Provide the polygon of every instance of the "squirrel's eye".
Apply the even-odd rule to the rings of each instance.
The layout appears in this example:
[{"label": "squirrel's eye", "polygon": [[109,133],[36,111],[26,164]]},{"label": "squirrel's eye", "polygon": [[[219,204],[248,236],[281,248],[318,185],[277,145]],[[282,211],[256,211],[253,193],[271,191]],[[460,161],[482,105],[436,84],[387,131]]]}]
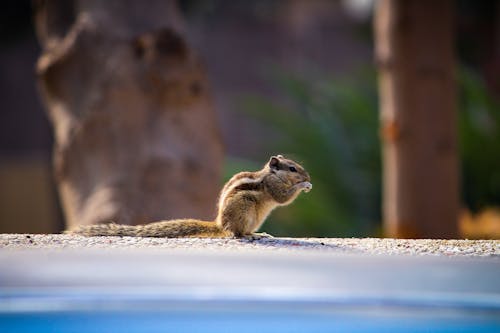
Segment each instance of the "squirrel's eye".
[{"label": "squirrel's eye", "polygon": [[292,166],[290,166],[289,169],[291,172],[297,172],[296,168]]}]

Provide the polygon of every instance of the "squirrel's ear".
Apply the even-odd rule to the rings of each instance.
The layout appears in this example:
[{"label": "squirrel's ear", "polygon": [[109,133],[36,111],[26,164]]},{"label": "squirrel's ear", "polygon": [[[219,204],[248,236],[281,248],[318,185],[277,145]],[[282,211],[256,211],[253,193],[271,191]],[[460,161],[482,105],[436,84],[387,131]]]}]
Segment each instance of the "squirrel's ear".
[{"label": "squirrel's ear", "polygon": [[272,170],[273,169],[277,170],[279,167],[279,161],[278,157],[274,156],[273,155],[270,159],[269,164],[269,166]]}]

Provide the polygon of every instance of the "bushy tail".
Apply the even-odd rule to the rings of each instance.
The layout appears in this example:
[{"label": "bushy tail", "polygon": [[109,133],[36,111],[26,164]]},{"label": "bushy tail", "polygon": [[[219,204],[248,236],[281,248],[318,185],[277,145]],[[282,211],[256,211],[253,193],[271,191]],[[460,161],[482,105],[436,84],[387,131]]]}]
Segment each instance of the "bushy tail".
[{"label": "bushy tail", "polygon": [[149,237],[163,237],[167,238],[186,237],[205,237],[216,238],[233,236],[228,232],[223,230],[214,222],[203,221],[191,219],[175,220],[156,222],[143,225],[131,226],[112,223],[81,226],[73,230],[65,231],[69,234],[76,234],[86,236],[126,236]]}]

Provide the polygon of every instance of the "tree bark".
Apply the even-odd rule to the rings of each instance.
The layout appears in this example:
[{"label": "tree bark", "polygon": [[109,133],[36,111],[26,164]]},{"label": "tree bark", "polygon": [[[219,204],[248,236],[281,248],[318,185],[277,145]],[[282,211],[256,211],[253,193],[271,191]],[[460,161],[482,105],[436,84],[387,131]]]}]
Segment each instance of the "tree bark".
[{"label": "tree bark", "polygon": [[376,60],[379,72],[381,132],[383,147],[383,209],[385,232],[389,237],[414,238],[456,238],[459,201],[459,194],[456,116],[456,87],[454,71],[453,38],[453,2],[449,0],[434,1],[430,0],[379,0],[375,15]]},{"label": "tree bark", "polygon": [[184,217],[210,219],[213,215],[222,167],[222,144],[204,69],[199,59],[181,35],[182,21],[175,1],[49,0],[36,2],[36,29],[43,51],[37,64],[40,91],[54,129],[55,142],[54,153],[55,173],[68,228],[76,225],[112,221],[127,224],[138,224],[157,220]]}]

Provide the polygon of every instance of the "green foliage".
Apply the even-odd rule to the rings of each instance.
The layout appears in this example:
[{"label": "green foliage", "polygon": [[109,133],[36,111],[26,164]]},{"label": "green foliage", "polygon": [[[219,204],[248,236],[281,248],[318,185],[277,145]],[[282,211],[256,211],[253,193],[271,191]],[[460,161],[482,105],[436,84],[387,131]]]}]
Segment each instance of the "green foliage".
[{"label": "green foliage", "polygon": [[265,124],[271,127],[276,138],[271,140],[275,146],[269,148],[301,161],[312,176],[313,189],[310,193],[301,195],[294,204],[284,209],[279,209],[271,215],[270,220],[264,227],[264,231],[277,235],[300,236],[355,236],[372,234],[380,220],[380,164],[375,85],[373,81],[373,76],[354,79],[326,80],[313,83],[290,75],[281,74],[277,77],[278,85],[282,90],[285,101],[279,105],[262,98],[253,98],[247,101],[247,109]]},{"label": "green foliage", "polygon": [[[311,174],[313,189],[310,193],[301,195],[295,203],[285,209],[277,209],[262,229],[272,234],[287,236],[378,236],[381,218],[381,181],[380,144],[378,134],[378,107],[374,73],[327,80],[306,80],[292,75],[280,73],[276,78],[276,86],[281,90],[280,103],[275,103],[265,98],[250,97],[246,102],[246,108],[251,115],[270,127],[273,138],[266,137],[267,148],[271,151],[280,152],[302,163]],[[500,109],[498,103],[488,93],[483,81],[471,71],[461,70],[459,76],[459,140],[462,177],[462,202],[474,210],[500,204]],[[231,164],[230,174],[240,170],[257,170],[262,166],[239,160]]]},{"label": "green foliage", "polygon": [[460,143],[463,199],[467,206],[475,211],[487,206],[500,205],[500,106],[488,92],[482,80],[472,71],[464,69],[460,72],[460,98],[459,137]]}]

